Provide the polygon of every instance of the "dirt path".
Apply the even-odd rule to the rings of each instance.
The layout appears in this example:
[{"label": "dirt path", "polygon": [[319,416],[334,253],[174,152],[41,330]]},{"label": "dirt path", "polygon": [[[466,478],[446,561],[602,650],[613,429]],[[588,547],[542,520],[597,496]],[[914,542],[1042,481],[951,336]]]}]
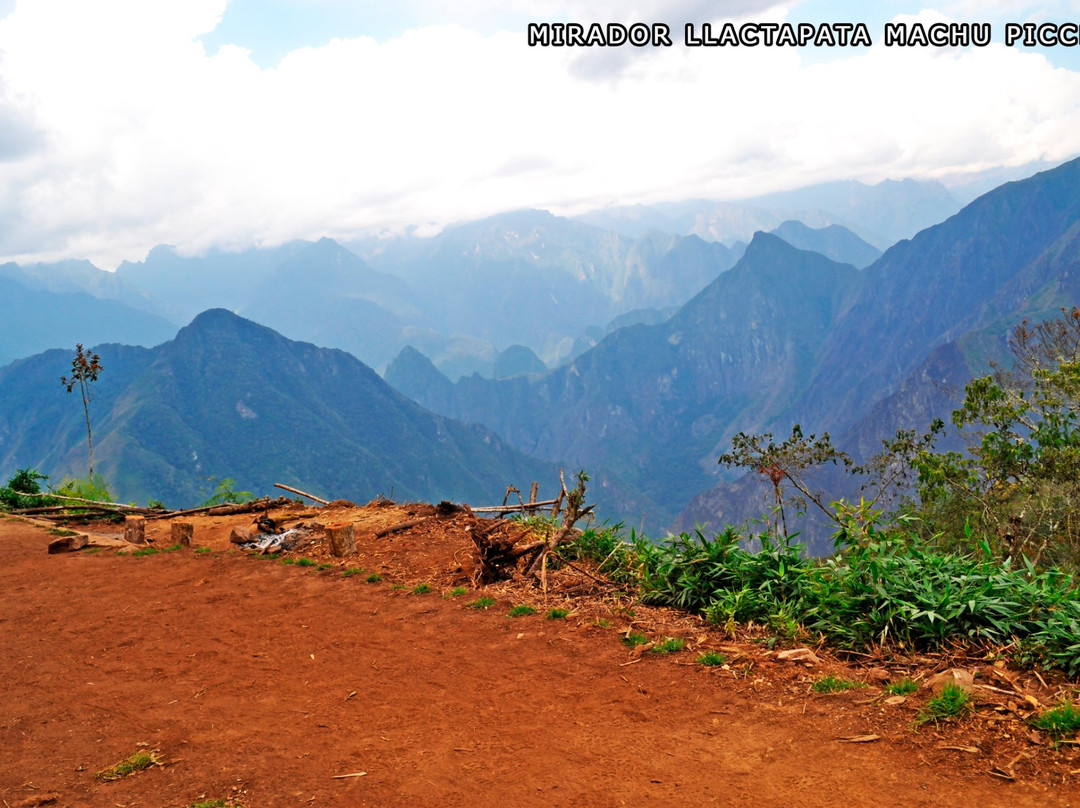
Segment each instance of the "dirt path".
[{"label": "dirt path", "polygon": [[[814,696],[752,700],[728,687],[710,670],[664,658],[631,663],[612,632],[582,622],[506,617],[507,604],[477,612],[459,600],[395,591],[387,584],[252,559],[238,553],[181,551],[143,558],[119,557],[110,552],[47,556],[48,534],[11,520],[0,520],[0,796],[5,806],[187,806],[200,799],[233,799],[245,807],[313,805],[520,808],[524,806],[951,806],[1080,806],[1076,779],[1061,784],[995,781],[956,753],[928,754],[904,743],[841,744],[836,738],[871,731],[863,711]],[[140,748],[159,751],[165,765],[110,783],[97,782],[92,775]]]}]

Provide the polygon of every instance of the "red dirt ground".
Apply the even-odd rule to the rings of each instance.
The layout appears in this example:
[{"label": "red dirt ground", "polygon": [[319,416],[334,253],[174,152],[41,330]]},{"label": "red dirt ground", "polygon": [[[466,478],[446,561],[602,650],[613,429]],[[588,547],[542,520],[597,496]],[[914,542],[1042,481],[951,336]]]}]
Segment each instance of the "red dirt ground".
[{"label": "red dirt ground", "polygon": [[[471,547],[454,520],[430,519],[409,531],[378,539],[373,530],[433,512],[427,505],[293,510],[325,523],[349,518],[357,525],[358,556],[323,570],[250,557],[227,544],[230,525],[251,523],[251,517],[196,517],[195,543],[212,551],[181,550],[144,557],[119,556],[110,550],[48,556],[49,533],[13,519],[0,519],[0,795],[5,806],[187,806],[204,799],[247,807],[312,805],[522,808],[526,806],[951,806],[1080,806],[1080,757],[1073,746],[1052,750],[1009,716],[1019,708],[984,703],[967,727],[911,728],[914,704],[886,707],[874,687],[834,696],[816,695],[808,685],[826,671],[866,675],[827,657],[815,668],[779,662],[761,647],[711,633],[693,618],[607,601],[545,598],[524,585],[488,587],[497,604],[484,612],[467,606],[479,593],[440,598],[451,586],[468,585]],[[695,648],[723,648],[733,659],[728,670],[699,667],[693,653],[634,656],[618,639],[630,625],[652,635],[679,633]],[[93,775],[139,750],[155,751],[163,764],[110,783]],[[541,608],[537,615],[509,618],[509,607],[527,601]],[[160,548],[168,543],[168,523],[150,523],[149,534]],[[572,611],[567,620],[545,620],[545,609],[564,604]],[[838,739],[874,734],[875,743],[845,743]],[[303,555],[324,561],[326,549],[316,545]],[[411,594],[417,582],[430,582],[433,593]],[[1015,782],[992,776],[992,769],[1016,774]],[[364,574],[342,576],[348,567],[365,568]]]}]

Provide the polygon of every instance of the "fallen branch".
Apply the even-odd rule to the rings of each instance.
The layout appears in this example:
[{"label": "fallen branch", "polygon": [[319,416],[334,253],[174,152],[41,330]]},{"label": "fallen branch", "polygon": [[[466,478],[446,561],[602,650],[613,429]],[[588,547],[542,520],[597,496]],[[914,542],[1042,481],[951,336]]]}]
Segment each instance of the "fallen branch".
[{"label": "fallen branch", "polygon": [[427,521],[426,516],[425,518],[415,519],[405,521],[380,530],[375,533],[377,538],[382,538],[389,535],[406,530]]},{"label": "fallen branch", "polygon": [[291,503],[287,497],[280,497],[271,501],[267,496],[259,499],[243,503],[227,504],[201,507],[179,511],[170,511],[166,512],[156,511],[148,515],[149,519],[171,518],[196,514],[219,515],[231,515],[248,513],[272,508],[283,507]]},{"label": "fallen branch", "polygon": [[545,543],[543,547],[525,570],[525,575],[535,577],[539,575],[548,555],[562,544],[570,540],[574,533],[574,528],[577,521],[591,513],[594,505],[585,505],[585,494],[588,477],[582,470],[577,473],[577,484],[573,491],[567,491],[562,471],[560,469],[560,481],[562,485],[562,492],[566,494],[566,509],[563,519],[563,525]]},{"label": "fallen branch", "polygon": [[330,505],[329,501],[320,498],[295,488],[279,483],[275,483],[274,486],[279,488],[299,495],[324,505]]},{"label": "fallen branch", "polygon": [[558,500],[553,500],[534,502],[525,502],[518,505],[509,504],[505,504],[501,506],[487,506],[471,508],[472,512],[477,513],[493,513],[502,514],[514,512],[535,510],[536,509],[555,505]]},{"label": "fallen branch", "polygon": [[[141,514],[153,514],[162,512],[161,508],[146,508],[127,504],[92,500],[53,493],[20,493],[19,495],[25,497],[48,498],[80,503],[105,509],[112,509]],[[74,508],[78,506],[66,506]]]}]

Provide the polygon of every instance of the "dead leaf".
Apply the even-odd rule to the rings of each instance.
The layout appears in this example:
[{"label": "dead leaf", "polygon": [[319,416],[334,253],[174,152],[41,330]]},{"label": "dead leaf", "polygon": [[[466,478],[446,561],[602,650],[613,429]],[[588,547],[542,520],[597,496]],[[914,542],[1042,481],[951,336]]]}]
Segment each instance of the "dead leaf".
[{"label": "dead leaf", "polygon": [[340,775],[332,776],[332,779],[342,779],[358,777],[366,776],[367,772],[355,772],[357,773],[352,773]]},{"label": "dead leaf", "polygon": [[941,745],[937,748],[944,750],[959,751],[972,754],[977,754],[981,751],[977,747],[965,746],[957,746]]},{"label": "dead leaf", "polygon": [[864,735],[845,737],[837,739],[838,742],[847,743],[871,743],[880,740],[880,736],[873,734],[868,735]]},{"label": "dead leaf", "polygon": [[899,695],[895,695],[884,700],[884,704],[892,706],[896,706],[904,703],[908,700],[905,696]]}]

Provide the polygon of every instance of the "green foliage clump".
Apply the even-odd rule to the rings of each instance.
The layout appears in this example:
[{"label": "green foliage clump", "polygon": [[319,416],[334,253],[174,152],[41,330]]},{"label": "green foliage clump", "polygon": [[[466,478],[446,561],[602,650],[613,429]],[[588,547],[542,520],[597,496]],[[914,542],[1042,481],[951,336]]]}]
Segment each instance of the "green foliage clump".
[{"label": "green foliage clump", "polygon": [[367,576],[366,581],[369,583],[378,583],[382,581],[382,577],[378,572],[373,572]]},{"label": "green foliage clump", "polygon": [[458,586],[459,587],[454,587],[446,592],[443,596],[445,598],[450,598],[459,597],[467,594],[468,590],[466,587]]},{"label": "green foliage clump", "polygon": [[565,619],[569,615],[569,611],[566,609],[556,607],[549,610],[546,615],[546,619],[553,620]]},{"label": "green foliage clump", "polygon": [[35,469],[26,468],[18,469],[5,485],[0,488],[0,508],[14,510],[54,504],[56,500],[50,500],[45,497],[33,496],[41,493],[41,482],[48,480],[48,475],[41,474]]},{"label": "green foliage clump", "polygon": [[525,604],[514,605],[509,611],[507,616],[512,617],[521,617],[535,614],[537,610],[535,607]]},{"label": "green foliage clump", "polygon": [[639,632],[629,631],[623,638],[621,642],[631,648],[647,644],[649,641],[648,637]]},{"label": "green foliage clump", "polygon": [[472,602],[467,605],[471,608],[478,610],[486,610],[492,606],[497,602],[494,598],[487,596],[481,596],[481,597]]},{"label": "green foliage clump", "polygon": [[346,569],[342,571],[342,576],[346,578],[363,573],[363,569],[359,568],[352,567]]},{"label": "green foliage clump", "polygon": [[412,594],[417,595],[426,594],[432,592],[431,586],[426,582],[420,584],[413,588]]},{"label": "green foliage clump", "polygon": [[113,496],[106,481],[100,473],[96,473],[84,478],[65,479],[59,488],[55,489],[55,494],[63,496],[89,500],[97,502],[113,502]]}]

